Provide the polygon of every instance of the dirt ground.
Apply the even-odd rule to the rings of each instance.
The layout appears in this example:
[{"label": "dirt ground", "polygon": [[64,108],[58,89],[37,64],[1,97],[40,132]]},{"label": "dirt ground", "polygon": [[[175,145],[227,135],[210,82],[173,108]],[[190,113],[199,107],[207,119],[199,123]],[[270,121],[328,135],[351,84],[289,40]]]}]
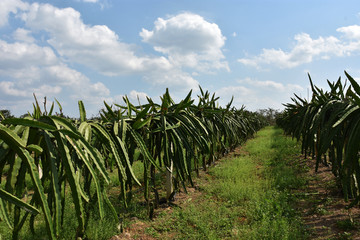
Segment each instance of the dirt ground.
[{"label": "dirt ground", "polygon": [[323,165],[319,166],[318,172],[315,172],[315,161],[310,159],[305,160],[298,160],[303,161],[309,167],[309,171],[305,174],[311,179],[305,190],[305,197],[299,201],[299,210],[301,211],[304,223],[307,227],[310,234],[310,239],[360,239],[360,234],[359,230],[360,226],[360,209],[358,205],[346,211],[345,207],[351,202],[345,202],[341,192],[336,185],[334,176],[331,171],[330,167]]},{"label": "dirt ground", "polygon": [[[142,240],[154,240],[160,238],[155,238],[146,233],[147,228],[152,226],[147,222],[142,221],[136,218],[131,219],[132,223],[130,227],[126,228],[122,234],[113,237],[109,240],[131,240],[135,239]],[[189,203],[189,200],[193,201],[201,197],[202,193],[198,191],[194,188],[187,188],[188,193],[183,192],[177,193],[175,200],[172,204],[178,206],[182,207],[186,207],[186,204]],[[158,208],[154,210],[154,219],[160,212],[164,212],[169,215],[172,211],[172,205],[166,204],[161,204]],[[172,239],[171,233],[163,233],[167,236],[163,236],[164,239]]]}]

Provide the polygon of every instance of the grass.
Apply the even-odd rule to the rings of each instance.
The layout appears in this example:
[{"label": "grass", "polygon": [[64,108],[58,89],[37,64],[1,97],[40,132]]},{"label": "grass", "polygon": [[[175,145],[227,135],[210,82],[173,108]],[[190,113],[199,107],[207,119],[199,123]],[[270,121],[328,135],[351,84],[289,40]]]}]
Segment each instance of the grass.
[{"label": "grass", "polygon": [[[119,234],[119,230],[117,228],[118,222],[113,218],[111,214],[110,209],[105,208],[105,218],[102,220],[100,220],[97,213],[96,208],[90,210],[90,217],[87,229],[85,235],[89,237],[89,239],[94,239],[99,240],[104,239],[110,239],[114,235]],[[58,239],[61,240],[74,239],[76,232],[77,220],[75,216],[75,212],[71,197],[69,192],[66,199],[64,222],[60,231],[60,235]],[[43,218],[41,214],[35,218],[35,233],[33,234],[30,229],[29,224],[29,216],[19,234],[19,239],[25,240],[42,239],[48,239],[47,232]],[[11,239],[11,230],[6,226],[4,222],[0,222],[0,240]]]},{"label": "grass", "polygon": [[216,178],[215,183],[210,185],[209,189],[209,193],[217,195],[236,206],[245,206],[246,224],[233,225],[242,233],[238,236],[233,236],[242,239],[304,239],[304,234],[299,217],[293,207],[293,202],[294,198],[291,194],[291,189],[302,187],[305,183],[299,175],[302,169],[289,164],[297,154],[299,150],[297,143],[288,138],[282,136],[282,130],[270,127],[264,129],[257,134],[257,137],[249,141],[243,149],[245,154],[243,156],[223,162],[220,168],[214,168],[211,172]]},{"label": "grass", "polygon": [[202,195],[197,197],[190,194],[189,199],[179,207],[175,207],[163,214],[161,213],[152,221],[143,220],[147,226],[145,234],[157,239],[306,239],[306,233],[297,212],[294,208],[295,197],[291,194],[292,189],[301,188],[307,181],[301,177],[301,173],[306,170],[301,166],[293,163],[299,152],[299,147],[296,142],[282,135],[282,130],[272,127],[268,127],[259,132],[254,139],[248,141],[237,157],[224,159],[214,167],[209,169],[209,173],[196,180]]}]

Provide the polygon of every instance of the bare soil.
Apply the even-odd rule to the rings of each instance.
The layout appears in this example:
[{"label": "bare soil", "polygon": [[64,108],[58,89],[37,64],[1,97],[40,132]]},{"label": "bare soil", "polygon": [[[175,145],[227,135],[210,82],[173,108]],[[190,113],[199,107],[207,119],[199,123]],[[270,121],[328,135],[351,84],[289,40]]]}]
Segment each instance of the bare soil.
[{"label": "bare soil", "polygon": [[360,209],[358,205],[348,210],[345,208],[351,202],[345,202],[341,191],[336,184],[336,180],[329,166],[320,165],[317,172],[315,172],[315,160],[307,159],[304,162],[310,170],[305,175],[310,178],[310,180],[303,193],[306,196],[302,199],[299,199],[298,207],[302,215],[304,223],[307,227],[310,234],[310,239],[360,239],[360,234],[359,230],[360,224]]}]

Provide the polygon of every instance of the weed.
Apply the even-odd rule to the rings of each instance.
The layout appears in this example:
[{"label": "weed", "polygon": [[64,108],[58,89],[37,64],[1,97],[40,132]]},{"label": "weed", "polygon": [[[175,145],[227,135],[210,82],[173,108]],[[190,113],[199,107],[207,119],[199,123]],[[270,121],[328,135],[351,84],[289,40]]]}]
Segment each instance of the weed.
[{"label": "weed", "polygon": [[336,222],[337,227],[344,231],[346,231],[358,229],[358,225],[360,225],[356,222],[352,221],[349,219],[344,219],[346,220],[341,220]]},{"label": "weed", "polygon": [[336,239],[337,240],[351,240],[352,238],[352,234],[348,232],[344,232],[342,233],[338,233]]},{"label": "weed", "polygon": [[151,235],[153,237],[158,237],[159,235],[157,231],[152,227],[149,227],[145,229],[145,233]]}]

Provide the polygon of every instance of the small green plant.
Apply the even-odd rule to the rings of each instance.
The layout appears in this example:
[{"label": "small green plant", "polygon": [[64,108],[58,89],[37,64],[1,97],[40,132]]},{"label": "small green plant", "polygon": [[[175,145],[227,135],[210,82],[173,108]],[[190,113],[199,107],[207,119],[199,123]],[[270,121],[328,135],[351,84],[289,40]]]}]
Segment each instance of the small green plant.
[{"label": "small green plant", "polygon": [[152,227],[149,227],[145,229],[145,233],[150,235],[155,238],[159,236],[158,232]]},{"label": "small green plant", "polygon": [[351,240],[352,238],[352,234],[349,232],[345,232],[341,233],[338,233],[336,239],[337,240]]},{"label": "small green plant", "polygon": [[321,215],[325,215],[329,213],[328,210],[323,207],[319,206],[315,208],[315,213]]},{"label": "small green plant", "polygon": [[285,104],[286,108],[282,115],[278,118],[277,123],[280,126],[291,136],[301,142],[301,149],[306,157],[311,156],[316,158],[315,173],[318,169],[320,164],[330,166],[331,170],[335,177],[339,180],[337,184],[331,183],[327,187],[334,188],[340,187],[342,191],[345,201],[352,199],[349,208],[358,205],[360,198],[360,178],[356,177],[360,175],[359,146],[360,136],[359,132],[360,124],[360,86],[358,82],[345,71],[346,76],[348,81],[342,82],[340,76],[336,82],[327,81],[330,90],[325,90],[314,85],[309,73],[308,75],[312,91],[312,99],[303,99],[295,94],[295,97],[291,99],[293,103]]},{"label": "small green plant", "polygon": [[356,222],[349,220],[351,219],[346,219],[344,220],[340,220],[336,222],[336,226],[340,229],[344,231],[346,231],[358,229],[358,225],[360,225]]}]

